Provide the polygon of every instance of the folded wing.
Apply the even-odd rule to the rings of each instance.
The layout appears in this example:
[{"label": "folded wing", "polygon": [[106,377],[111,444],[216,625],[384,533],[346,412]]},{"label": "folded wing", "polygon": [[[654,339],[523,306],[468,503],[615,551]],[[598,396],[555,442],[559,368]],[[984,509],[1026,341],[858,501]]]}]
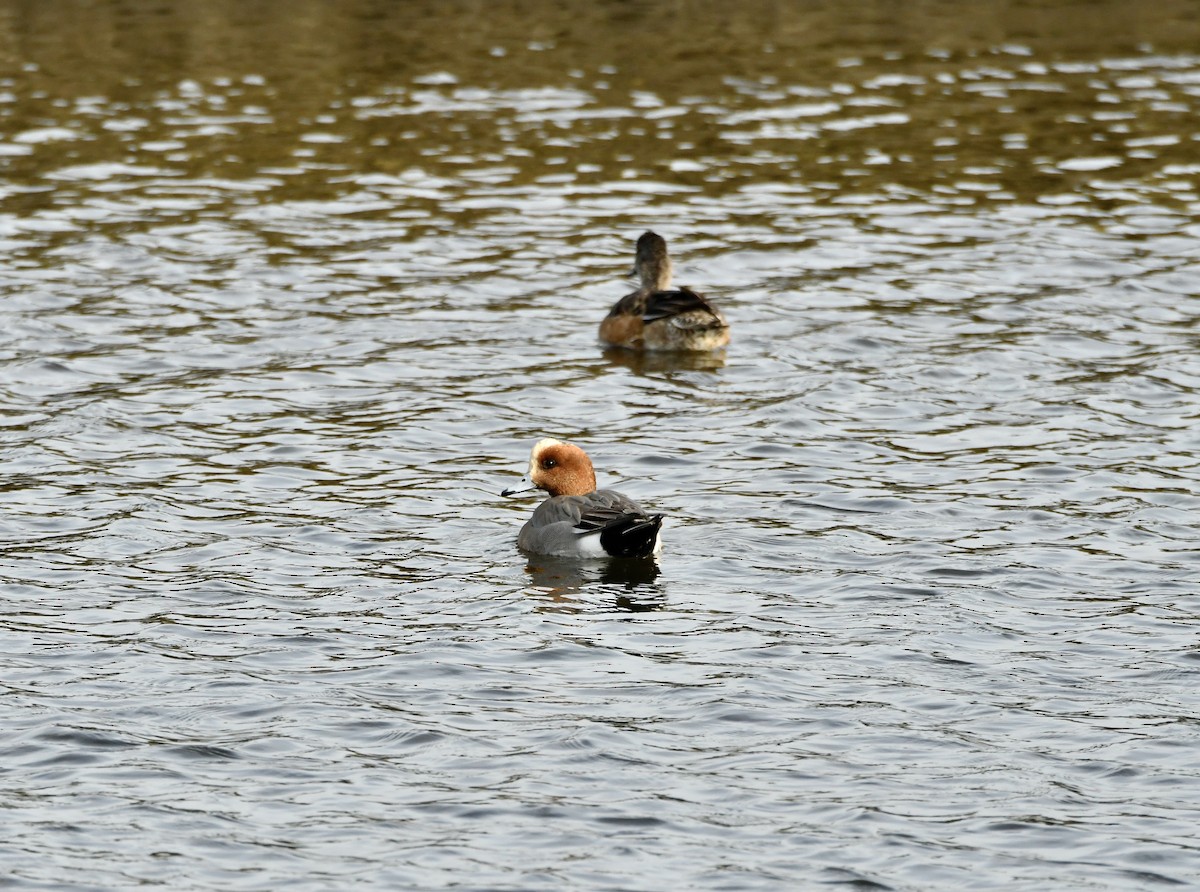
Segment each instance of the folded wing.
[{"label": "folded wing", "polygon": [[669,319],[680,322],[689,328],[715,328],[726,327],[727,323],[721,313],[699,294],[687,288],[675,290],[654,292],[649,295],[642,313],[643,322],[648,323],[663,319]]}]

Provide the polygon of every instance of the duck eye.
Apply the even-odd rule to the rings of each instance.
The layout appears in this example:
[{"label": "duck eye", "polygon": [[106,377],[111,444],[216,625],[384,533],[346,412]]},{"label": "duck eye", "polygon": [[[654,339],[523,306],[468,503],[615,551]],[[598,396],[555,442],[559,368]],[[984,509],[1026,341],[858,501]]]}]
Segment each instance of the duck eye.
[{"label": "duck eye", "polygon": [[544,459],[541,463],[541,467],[546,470],[554,468],[558,463],[555,459],[550,458]]}]

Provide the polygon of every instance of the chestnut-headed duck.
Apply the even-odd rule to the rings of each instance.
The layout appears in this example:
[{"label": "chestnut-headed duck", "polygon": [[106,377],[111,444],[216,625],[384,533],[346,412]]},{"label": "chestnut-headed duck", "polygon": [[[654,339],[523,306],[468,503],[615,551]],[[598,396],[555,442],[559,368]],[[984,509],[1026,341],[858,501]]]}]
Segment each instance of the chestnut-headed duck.
[{"label": "chestnut-headed duck", "polygon": [[726,346],[730,339],[729,325],[721,313],[701,295],[685,287],[671,290],[672,265],[665,240],[654,232],[648,231],[638,238],[633,273],[640,279],[640,287],[617,302],[600,325],[599,334],[602,340],[614,346],[648,350],[704,351],[717,349]]},{"label": "chestnut-headed duck", "polygon": [[593,465],[584,450],[573,444],[550,438],[538,440],[532,450],[527,480],[533,486],[519,490],[503,490],[502,497],[541,488],[549,494],[521,529],[517,541],[518,547],[525,551],[543,555],[638,558],[656,554],[661,548],[660,530],[664,515],[646,513],[637,502],[617,492],[597,489]]}]

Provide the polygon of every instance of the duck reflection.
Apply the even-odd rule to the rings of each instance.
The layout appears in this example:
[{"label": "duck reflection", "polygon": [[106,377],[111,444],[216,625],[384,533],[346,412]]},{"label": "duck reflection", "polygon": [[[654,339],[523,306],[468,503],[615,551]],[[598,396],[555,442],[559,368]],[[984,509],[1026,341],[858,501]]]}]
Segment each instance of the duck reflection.
[{"label": "duck reflection", "polygon": [[619,609],[636,612],[658,609],[665,605],[665,593],[656,580],[661,573],[655,558],[592,560],[537,555],[530,557],[526,569],[531,581],[530,594],[563,609],[580,609],[587,603],[594,604],[598,601],[611,604]]},{"label": "duck reflection", "polygon": [[637,375],[674,371],[716,371],[722,369],[726,363],[725,350],[719,350],[708,352],[653,352],[633,351],[623,348],[611,347],[603,350],[603,356],[611,365],[625,367]]}]

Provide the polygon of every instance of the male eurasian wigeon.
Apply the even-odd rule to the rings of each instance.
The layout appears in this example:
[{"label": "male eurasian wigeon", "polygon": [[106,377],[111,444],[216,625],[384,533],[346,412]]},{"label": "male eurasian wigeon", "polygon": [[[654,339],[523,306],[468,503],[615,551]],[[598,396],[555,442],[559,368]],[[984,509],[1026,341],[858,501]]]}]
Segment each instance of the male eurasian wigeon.
[{"label": "male eurasian wigeon", "polygon": [[661,550],[660,530],[664,515],[646,513],[637,502],[612,490],[597,490],[594,470],[588,455],[579,446],[550,438],[538,440],[532,449],[528,478],[533,487],[521,490],[504,490],[500,495],[507,496],[536,489],[545,490],[550,496],[537,507],[518,535],[517,544],[522,550],[544,555],[639,558],[654,554]]},{"label": "male eurasian wigeon", "polygon": [[701,295],[685,287],[671,291],[672,266],[665,240],[654,232],[647,231],[638,239],[633,274],[640,278],[640,288],[617,302],[600,325],[599,333],[602,340],[615,346],[649,350],[703,351],[724,347],[730,340],[729,326],[722,314]]}]

